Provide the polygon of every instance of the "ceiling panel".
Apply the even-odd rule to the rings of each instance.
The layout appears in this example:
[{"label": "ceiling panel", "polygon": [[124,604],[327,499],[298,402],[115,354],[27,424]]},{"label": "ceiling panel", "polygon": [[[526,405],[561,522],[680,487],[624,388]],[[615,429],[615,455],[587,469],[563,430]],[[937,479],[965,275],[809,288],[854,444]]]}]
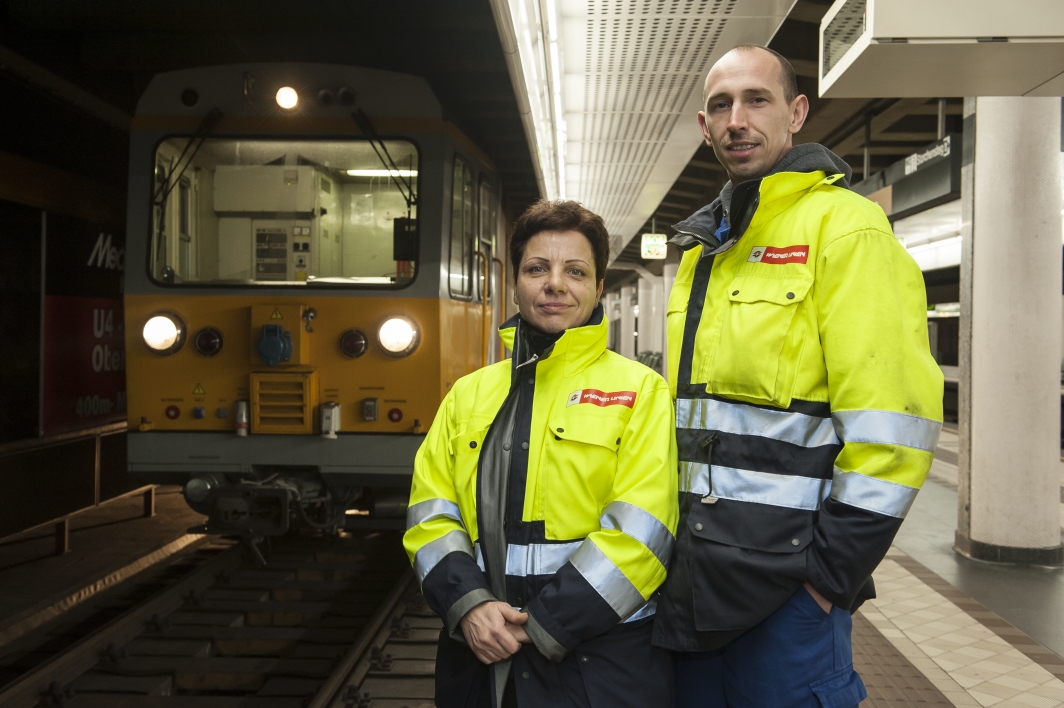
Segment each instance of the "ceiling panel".
[{"label": "ceiling panel", "polygon": [[602,215],[613,238],[613,255],[620,253],[664,197],[702,142],[695,116],[701,105],[702,84],[706,73],[716,58],[740,43],[767,43],[785,18],[794,0],[710,0],[702,3],[685,0],[564,0],[560,5],[561,62],[564,68],[562,91],[567,142],[565,147],[564,194]]}]

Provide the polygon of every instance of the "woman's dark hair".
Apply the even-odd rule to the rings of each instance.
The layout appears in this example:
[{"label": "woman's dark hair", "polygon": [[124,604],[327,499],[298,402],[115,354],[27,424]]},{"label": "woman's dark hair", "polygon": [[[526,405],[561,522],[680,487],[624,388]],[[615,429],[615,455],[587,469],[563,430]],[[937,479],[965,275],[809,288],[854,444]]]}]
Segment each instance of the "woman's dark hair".
[{"label": "woman's dark hair", "polygon": [[517,220],[509,244],[510,256],[515,280],[528,241],[538,234],[546,231],[557,232],[576,231],[584,235],[590,243],[594,254],[596,283],[601,282],[604,278],[610,255],[609,235],[602,218],[575,201],[565,200],[552,201],[540,200],[529,207]]}]

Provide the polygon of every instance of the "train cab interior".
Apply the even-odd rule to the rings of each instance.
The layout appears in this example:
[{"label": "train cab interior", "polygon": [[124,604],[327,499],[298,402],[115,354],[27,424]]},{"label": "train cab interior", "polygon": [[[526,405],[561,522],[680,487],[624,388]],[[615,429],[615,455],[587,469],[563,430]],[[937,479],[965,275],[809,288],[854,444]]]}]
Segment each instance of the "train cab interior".
[{"label": "train cab interior", "polygon": [[[151,270],[153,279],[159,283],[234,284],[305,284],[321,283],[386,286],[401,286],[414,278],[417,258],[416,204],[408,200],[417,190],[418,152],[413,142],[385,140],[378,146],[367,141],[314,141],[206,139],[190,161],[185,157],[190,141],[183,137],[163,140],[156,149]],[[384,148],[399,169],[385,169],[378,154]]]}]

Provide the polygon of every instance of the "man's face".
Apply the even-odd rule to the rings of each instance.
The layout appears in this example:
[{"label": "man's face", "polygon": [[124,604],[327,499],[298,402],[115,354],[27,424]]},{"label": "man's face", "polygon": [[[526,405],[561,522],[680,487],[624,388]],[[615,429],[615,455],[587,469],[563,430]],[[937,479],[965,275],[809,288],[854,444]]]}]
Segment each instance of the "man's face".
[{"label": "man's face", "polygon": [[735,184],[764,176],[792,146],[792,137],[802,126],[808,112],[808,99],[802,94],[788,102],[785,98],[780,64],[774,56],[763,50],[730,51],[714,65],[706,79],[705,92],[705,110],[698,113],[699,124],[705,139]]}]

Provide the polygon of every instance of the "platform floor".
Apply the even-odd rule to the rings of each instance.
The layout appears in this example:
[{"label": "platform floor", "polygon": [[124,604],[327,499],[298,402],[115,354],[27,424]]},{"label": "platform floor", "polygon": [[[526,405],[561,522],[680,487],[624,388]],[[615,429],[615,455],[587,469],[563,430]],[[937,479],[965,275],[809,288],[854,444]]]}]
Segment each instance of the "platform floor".
[{"label": "platform floor", "polygon": [[54,535],[50,527],[24,533],[0,543],[0,628],[38,608],[49,605],[123,569],[185,536],[189,527],[206,522],[204,517],[187,507],[179,486],[165,486],[156,488],[154,517],[143,517],[143,496],[120,499],[73,517],[70,522],[70,552],[60,556],[54,555]]},{"label": "platform floor", "polygon": [[874,574],[878,598],[867,603],[854,618],[855,663],[868,688],[869,696],[861,708],[913,706],[981,706],[1055,708],[1064,703],[1064,569],[1005,566],[969,560],[954,553],[952,546],[956,525],[957,435],[944,429],[930,479],[917,498],[889,554]]}]

